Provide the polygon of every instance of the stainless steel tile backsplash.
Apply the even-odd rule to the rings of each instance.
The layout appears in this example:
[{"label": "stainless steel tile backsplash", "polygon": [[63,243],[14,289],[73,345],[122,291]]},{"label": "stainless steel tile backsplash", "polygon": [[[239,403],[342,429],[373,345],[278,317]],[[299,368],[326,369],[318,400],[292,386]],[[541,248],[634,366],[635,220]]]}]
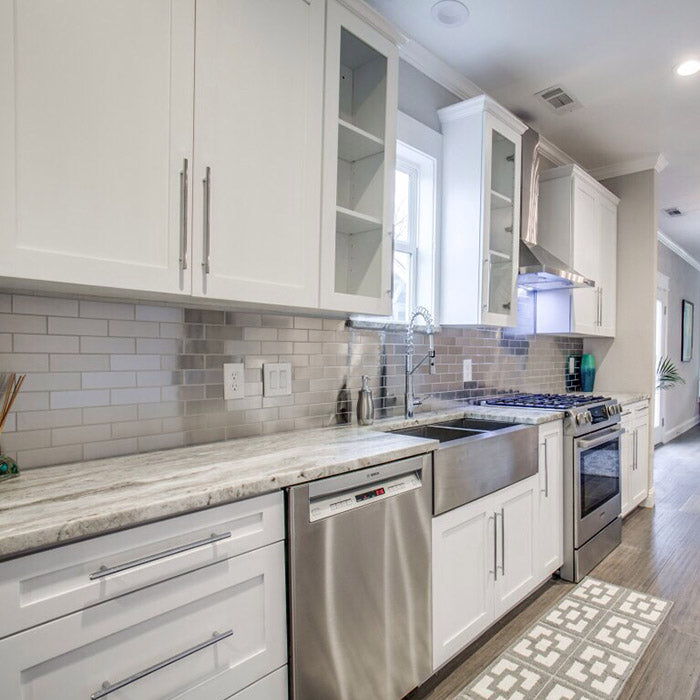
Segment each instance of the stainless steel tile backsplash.
[{"label": "stainless steel tile backsplash", "polygon": [[[345,328],[344,321],[300,316],[247,313],[0,293],[0,368],[29,374],[0,442],[0,448],[25,468],[334,424],[343,408],[337,399],[344,382],[350,394],[352,420],[362,374],[369,374],[379,416],[401,414],[403,407],[404,338],[402,333]],[[455,329],[443,329],[436,337],[437,374],[430,377],[424,367],[416,372],[416,394],[466,397],[508,390],[565,391],[565,360],[570,353],[581,354],[582,340],[571,338],[523,336],[487,328]],[[292,396],[263,397],[262,364],[279,361],[293,364]],[[222,363],[245,362],[246,398],[228,402],[223,400]],[[462,359],[473,359],[473,382],[462,383]],[[417,333],[416,356],[428,351],[424,335]]]}]

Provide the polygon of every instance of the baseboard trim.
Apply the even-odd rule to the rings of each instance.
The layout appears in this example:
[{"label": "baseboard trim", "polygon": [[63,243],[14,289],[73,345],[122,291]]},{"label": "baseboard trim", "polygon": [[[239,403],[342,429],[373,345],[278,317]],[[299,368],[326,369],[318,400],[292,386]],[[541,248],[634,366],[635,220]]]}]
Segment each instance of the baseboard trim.
[{"label": "baseboard trim", "polygon": [[640,503],[640,507],[647,508],[653,508],[655,504],[655,489],[651,488],[648,492],[646,499]]},{"label": "baseboard trim", "polygon": [[670,429],[666,430],[663,436],[663,443],[665,444],[691,429],[700,423],[700,415],[697,415]]}]

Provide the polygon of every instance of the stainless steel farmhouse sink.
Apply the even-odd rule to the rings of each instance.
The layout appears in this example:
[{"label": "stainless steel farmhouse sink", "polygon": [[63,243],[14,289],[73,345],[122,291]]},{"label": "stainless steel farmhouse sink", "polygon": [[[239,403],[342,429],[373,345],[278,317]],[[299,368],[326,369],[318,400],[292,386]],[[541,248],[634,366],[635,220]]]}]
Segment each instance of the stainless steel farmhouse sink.
[{"label": "stainless steel farmhouse sink", "polygon": [[396,430],[391,432],[405,435],[435,439],[441,443],[434,456],[433,503],[433,513],[437,515],[494,492],[535,474],[538,470],[538,426],[516,424],[468,418],[463,418],[439,423]]}]

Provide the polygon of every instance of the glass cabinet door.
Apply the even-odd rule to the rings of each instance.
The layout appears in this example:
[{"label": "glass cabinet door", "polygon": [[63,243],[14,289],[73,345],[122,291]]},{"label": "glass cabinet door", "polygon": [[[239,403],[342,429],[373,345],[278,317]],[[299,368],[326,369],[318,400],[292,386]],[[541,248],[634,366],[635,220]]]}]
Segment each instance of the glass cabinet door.
[{"label": "glass cabinet door", "polygon": [[518,194],[519,170],[519,155],[514,139],[507,136],[496,128],[492,128],[487,131],[487,147],[490,152],[490,176],[487,180],[486,198],[488,211],[484,223],[488,227],[485,236],[488,247],[485,251],[486,285],[483,303],[488,313],[509,316],[514,313],[515,269],[517,262],[517,247],[519,232],[515,223],[519,215],[519,198]]}]

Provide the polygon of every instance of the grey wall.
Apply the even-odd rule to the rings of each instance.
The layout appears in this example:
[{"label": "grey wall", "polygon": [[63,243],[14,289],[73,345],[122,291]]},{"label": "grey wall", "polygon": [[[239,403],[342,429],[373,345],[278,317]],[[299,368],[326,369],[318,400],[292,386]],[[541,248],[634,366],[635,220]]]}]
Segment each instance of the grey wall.
[{"label": "grey wall", "polygon": [[[668,354],[677,366],[686,383],[676,387],[666,393],[665,399],[666,417],[666,431],[672,431],[685,425],[698,416],[698,378],[700,374],[700,272],[659,242],[658,247],[658,270],[669,278],[668,312],[667,317],[668,339]],[[681,363],[681,308],[683,299],[693,302],[695,306],[694,346],[692,362]]]},{"label": "grey wall", "polygon": [[[1,440],[3,450],[26,468],[290,430],[327,426],[336,422],[338,391],[346,381],[354,403],[363,374],[369,374],[380,414],[401,414],[403,399],[404,334],[345,328],[343,321],[299,316],[243,313],[73,298],[45,297],[0,293],[0,371],[27,372],[27,379]],[[480,395],[506,389],[562,392],[565,388],[565,363],[568,353],[581,353],[581,340],[507,335],[499,329],[444,329],[436,338],[437,376],[427,375],[424,367],[417,371],[416,392],[440,394],[447,397]],[[263,397],[262,364],[276,361],[292,363],[292,395],[268,398]],[[222,363],[245,362],[246,399],[223,401]],[[462,381],[462,358],[473,359],[473,380],[466,387]],[[416,334],[416,356],[428,351],[423,334]]]},{"label": "grey wall", "polygon": [[441,108],[459,102],[460,98],[456,96],[409,64],[402,60],[399,64],[399,93],[398,98],[399,110],[437,131],[442,132],[437,112]]}]

